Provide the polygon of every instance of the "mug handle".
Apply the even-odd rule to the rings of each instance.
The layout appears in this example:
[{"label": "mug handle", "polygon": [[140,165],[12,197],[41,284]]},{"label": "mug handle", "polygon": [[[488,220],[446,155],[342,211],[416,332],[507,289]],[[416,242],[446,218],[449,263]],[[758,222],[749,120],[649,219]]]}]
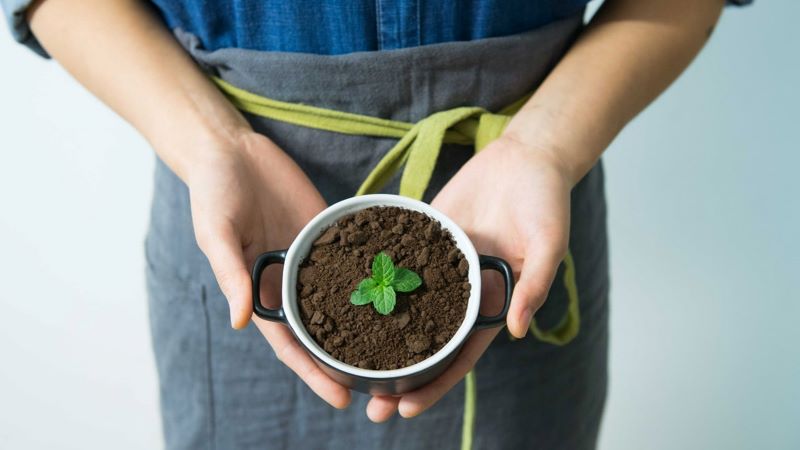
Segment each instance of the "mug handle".
[{"label": "mug handle", "polygon": [[514,284],[514,279],[513,272],[509,264],[504,260],[498,257],[483,255],[479,255],[479,261],[481,270],[488,269],[497,271],[502,275],[504,283],[504,300],[503,307],[500,313],[494,316],[487,317],[479,314],[474,326],[475,329],[482,329],[504,325],[509,308]]},{"label": "mug handle", "polygon": [[253,311],[258,317],[275,322],[288,323],[282,307],[275,309],[271,309],[263,306],[260,297],[260,284],[263,271],[270,265],[276,263],[284,263],[287,254],[287,250],[277,250],[261,254],[255,261],[252,273],[252,285]]}]

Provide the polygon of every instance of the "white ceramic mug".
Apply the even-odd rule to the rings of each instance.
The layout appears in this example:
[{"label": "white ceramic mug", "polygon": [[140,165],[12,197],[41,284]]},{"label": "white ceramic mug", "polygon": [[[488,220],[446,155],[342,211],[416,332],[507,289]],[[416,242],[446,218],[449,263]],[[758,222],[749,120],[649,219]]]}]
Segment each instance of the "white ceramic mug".
[{"label": "white ceramic mug", "polygon": [[[321,212],[305,226],[294,240],[288,250],[280,250],[264,253],[257,258],[252,272],[253,290],[253,305],[255,314],[264,319],[282,323],[288,326],[301,345],[311,354],[323,371],[341,384],[356,390],[372,394],[393,395],[411,391],[431,381],[447,368],[473,330],[503,325],[507,314],[514,282],[512,271],[508,263],[497,257],[479,255],[465,232],[448,217],[426,203],[397,195],[373,194],[350,198],[330,206]],[[438,351],[427,359],[407,367],[391,370],[368,370],[349,365],[332,357],[315,342],[301,321],[296,288],[299,265],[308,254],[314,241],[329,227],[344,216],[375,206],[399,207],[420,212],[436,220],[444,229],[448,230],[469,264],[468,275],[471,290],[464,320],[452,338]],[[480,315],[481,269],[497,270],[503,276],[505,285],[503,309],[499,314],[489,317]],[[260,299],[261,274],[267,266],[278,262],[284,265],[282,276],[282,306],[276,310],[262,306]]]}]

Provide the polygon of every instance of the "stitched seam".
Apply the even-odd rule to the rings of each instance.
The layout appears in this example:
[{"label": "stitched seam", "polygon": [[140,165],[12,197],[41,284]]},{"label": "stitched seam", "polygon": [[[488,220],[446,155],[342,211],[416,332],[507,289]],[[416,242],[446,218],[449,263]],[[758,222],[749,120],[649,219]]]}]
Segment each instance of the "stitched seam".
[{"label": "stitched seam", "polygon": [[422,25],[421,22],[422,18],[421,17],[421,8],[420,3],[422,1],[418,0],[415,2],[416,10],[416,28],[417,40],[415,44],[417,46],[422,45],[421,32]]},{"label": "stitched seam", "polygon": [[208,308],[206,287],[204,284],[201,288],[201,297],[204,319],[204,325],[206,329],[206,365],[207,369],[208,401],[208,409],[209,413],[208,426],[208,444],[210,449],[216,449],[216,434],[215,425],[216,421],[212,372],[211,330],[210,318]]},{"label": "stitched seam", "polygon": [[383,34],[382,19],[382,15],[381,0],[375,0],[376,10],[376,20],[378,43],[378,50],[383,50]]}]

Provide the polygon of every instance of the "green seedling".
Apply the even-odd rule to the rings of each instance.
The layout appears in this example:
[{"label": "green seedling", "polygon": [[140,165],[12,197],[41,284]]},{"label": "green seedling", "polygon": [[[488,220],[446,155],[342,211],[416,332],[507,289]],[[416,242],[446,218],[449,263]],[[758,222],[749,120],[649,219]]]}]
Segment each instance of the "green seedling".
[{"label": "green seedling", "polygon": [[374,258],[372,265],[372,276],[361,281],[356,290],[351,293],[350,302],[356,305],[364,305],[372,303],[376,311],[383,315],[388,315],[394,310],[396,303],[396,291],[403,292],[410,292],[421,286],[421,278],[414,272],[405,268],[396,268],[388,255],[381,251]]}]

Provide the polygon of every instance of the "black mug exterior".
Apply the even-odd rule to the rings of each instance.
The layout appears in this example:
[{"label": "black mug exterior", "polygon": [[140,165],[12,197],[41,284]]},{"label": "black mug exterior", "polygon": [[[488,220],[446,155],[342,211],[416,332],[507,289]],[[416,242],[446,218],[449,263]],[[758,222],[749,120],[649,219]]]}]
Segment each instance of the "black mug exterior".
[{"label": "black mug exterior", "polygon": [[313,354],[309,352],[324,372],[338,383],[357,391],[374,395],[398,395],[412,391],[429,383],[441,374],[450,364],[460,351],[461,344],[454,351],[434,365],[404,377],[380,378],[374,378],[354,375],[334,368],[325,361],[320,359]]},{"label": "black mug exterior", "polygon": [[[376,378],[355,375],[338,369],[318,357],[308,349],[305,350],[319,363],[322,370],[338,383],[358,391],[376,395],[396,395],[411,391],[432,381],[446,369],[460,351],[463,342],[460,342],[457,348],[436,364],[425,369],[404,377]],[[261,304],[260,291],[261,275],[268,265],[279,263],[284,264],[288,250],[277,250],[264,253],[257,258],[252,271],[253,301],[253,309],[256,315],[264,319],[285,324],[296,337],[299,330],[294,330],[288,322],[282,306],[276,309],[267,308]],[[488,317],[479,314],[472,328],[474,330],[504,325],[509,308],[514,282],[513,272],[509,264],[501,258],[478,254],[481,269],[495,270],[502,275],[504,282],[504,301],[501,313]]]}]

